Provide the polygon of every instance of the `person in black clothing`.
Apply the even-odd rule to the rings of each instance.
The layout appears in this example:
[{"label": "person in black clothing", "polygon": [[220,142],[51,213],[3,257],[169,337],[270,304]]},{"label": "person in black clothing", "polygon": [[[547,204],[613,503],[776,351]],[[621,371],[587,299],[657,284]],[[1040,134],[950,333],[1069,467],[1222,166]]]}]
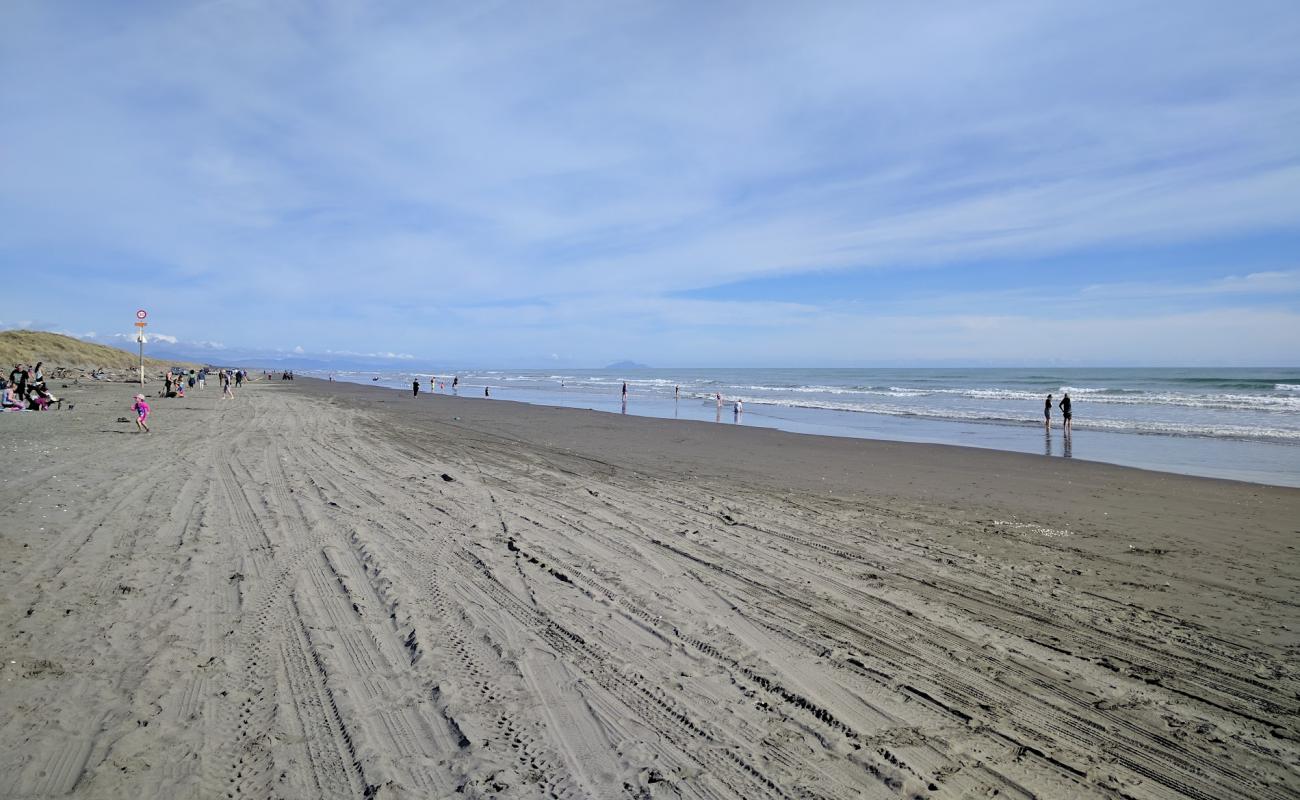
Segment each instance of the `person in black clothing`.
[{"label": "person in black clothing", "polygon": [[420,388],[420,384],[418,378],[414,380],[412,385],[413,391],[413,396],[418,396]]},{"label": "person in black clothing", "polygon": [[1063,397],[1059,404],[1063,417],[1064,434],[1068,437],[1071,433],[1072,425],[1072,403],[1067,391]]},{"label": "person in black clothing", "polygon": [[1052,395],[1049,393],[1046,398],[1044,407],[1045,429],[1046,432],[1050,432],[1051,418],[1051,413],[1053,401]]}]

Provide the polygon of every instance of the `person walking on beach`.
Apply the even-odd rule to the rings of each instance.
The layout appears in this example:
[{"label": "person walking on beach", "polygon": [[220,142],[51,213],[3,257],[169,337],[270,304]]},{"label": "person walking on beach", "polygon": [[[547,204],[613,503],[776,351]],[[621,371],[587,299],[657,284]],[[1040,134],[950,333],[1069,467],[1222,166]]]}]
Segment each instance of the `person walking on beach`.
[{"label": "person walking on beach", "polygon": [[1072,431],[1072,403],[1067,391],[1058,405],[1063,415],[1063,425],[1064,435],[1068,437]]},{"label": "person walking on beach", "polygon": [[490,388],[486,385],[484,391],[484,396],[486,397],[490,397]]},{"label": "person walking on beach", "polygon": [[624,403],[626,403],[628,394],[628,388],[627,383],[625,380],[622,384],[622,399]]},{"label": "person walking on beach", "polygon": [[223,390],[223,399],[234,399],[234,394],[232,390],[232,382],[230,372],[229,370],[223,370],[221,373],[221,378]]},{"label": "person walking on beach", "polygon": [[413,396],[418,396],[420,388],[420,384],[418,378],[413,380],[412,389],[413,387]]},{"label": "person walking on beach", "polygon": [[132,408],[137,414],[136,420],[138,431],[142,431],[146,433],[151,433],[147,424],[147,418],[150,412],[150,408],[146,402],[143,394],[135,394]]},{"label": "person walking on beach", "polygon": [[1051,414],[1053,399],[1052,395],[1049,393],[1046,398],[1044,407],[1045,431],[1050,433],[1051,421]]},{"label": "person walking on beach", "polygon": [[453,376],[452,387],[454,394],[458,394],[458,388],[459,380],[458,376]]}]

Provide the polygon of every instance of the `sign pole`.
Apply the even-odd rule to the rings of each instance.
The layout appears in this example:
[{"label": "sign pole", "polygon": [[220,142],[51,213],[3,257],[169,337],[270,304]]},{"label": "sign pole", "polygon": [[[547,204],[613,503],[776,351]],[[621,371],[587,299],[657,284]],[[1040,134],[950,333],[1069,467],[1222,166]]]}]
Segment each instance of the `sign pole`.
[{"label": "sign pole", "polygon": [[148,325],[145,321],[147,317],[147,312],[143,309],[139,309],[136,313],[137,340],[139,345],[139,382],[142,392],[144,385],[143,349],[145,341],[144,328]]}]

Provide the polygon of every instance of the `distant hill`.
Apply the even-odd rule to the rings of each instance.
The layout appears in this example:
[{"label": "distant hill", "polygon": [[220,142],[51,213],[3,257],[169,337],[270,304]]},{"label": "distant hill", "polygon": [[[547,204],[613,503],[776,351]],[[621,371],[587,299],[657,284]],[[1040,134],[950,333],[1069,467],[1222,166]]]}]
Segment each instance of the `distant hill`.
[{"label": "distant hill", "polygon": [[[43,362],[47,371],[59,367],[77,370],[103,369],[110,370],[127,370],[137,368],[139,364],[138,356],[114,347],[85,342],[72,337],[54,333],[22,330],[0,331],[0,373],[7,373],[16,364],[32,364]],[[160,370],[172,366],[198,367],[198,365],[174,361],[166,361],[145,357],[145,367],[149,370]]]},{"label": "distant hill", "polygon": [[603,369],[611,370],[628,369],[649,369],[648,365],[643,364],[628,360],[616,362],[608,365]]}]

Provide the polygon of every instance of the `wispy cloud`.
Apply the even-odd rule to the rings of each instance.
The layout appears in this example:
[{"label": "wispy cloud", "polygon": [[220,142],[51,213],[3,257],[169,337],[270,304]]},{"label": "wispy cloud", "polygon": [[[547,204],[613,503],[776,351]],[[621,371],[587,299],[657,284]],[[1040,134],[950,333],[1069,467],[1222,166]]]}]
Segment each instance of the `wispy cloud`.
[{"label": "wispy cloud", "polygon": [[1083,288],[1083,294],[1094,297],[1112,297],[1173,298],[1193,296],[1248,295],[1291,295],[1300,293],[1300,270],[1247,273],[1243,275],[1230,275],[1207,281],[1146,283],[1128,282],[1093,285]]},{"label": "wispy cloud", "polygon": [[[737,343],[711,331],[722,324],[759,328],[769,318],[811,333],[838,302],[797,307],[682,303],[679,293],[769,277],[861,273],[881,284],[839,301],[898,302],[937,290],[975,302],[990,261],[1018,261],[1035,285],[1034,259],[1097,252],[1080,277],[1110,289],[1036,287],[1063,304],[1114,292],[1178,299],[1174,277],[1151,268],[1116,282],[1104,267],[1113,252],[1300,233],[1300,97],[1293,89],[1300,67],[1300,11],[1285,1],[1229,9],[1211,2],[1181,3],[1179,13],[1134,5],[1060,7],[1018,1],[936,9],[872,3],[795,7],[780,4],[388,8],[344,3],[230,1],[143,8],[10,3],[0,35],[1,263],[28,278],[9,290],[14,302],[105,331],[143,304],[182,339],[274,348],[300,342],[307,352],[440,355],[452,346],[477,358],[562,351],[599,361],[606,342],[590,333],[635,327],[657,351],[721,362],[736,356]],[[1198,276],[1205,300],[1291,290],[1283,278],[1246,277],[1290,270],[1269,253]],[[810,360],[832,344],[797,336]],[[964,351],[963,331],[948,327],[948,347]],[[971,305],[972,316],[996,316],[997,307]]]}]

